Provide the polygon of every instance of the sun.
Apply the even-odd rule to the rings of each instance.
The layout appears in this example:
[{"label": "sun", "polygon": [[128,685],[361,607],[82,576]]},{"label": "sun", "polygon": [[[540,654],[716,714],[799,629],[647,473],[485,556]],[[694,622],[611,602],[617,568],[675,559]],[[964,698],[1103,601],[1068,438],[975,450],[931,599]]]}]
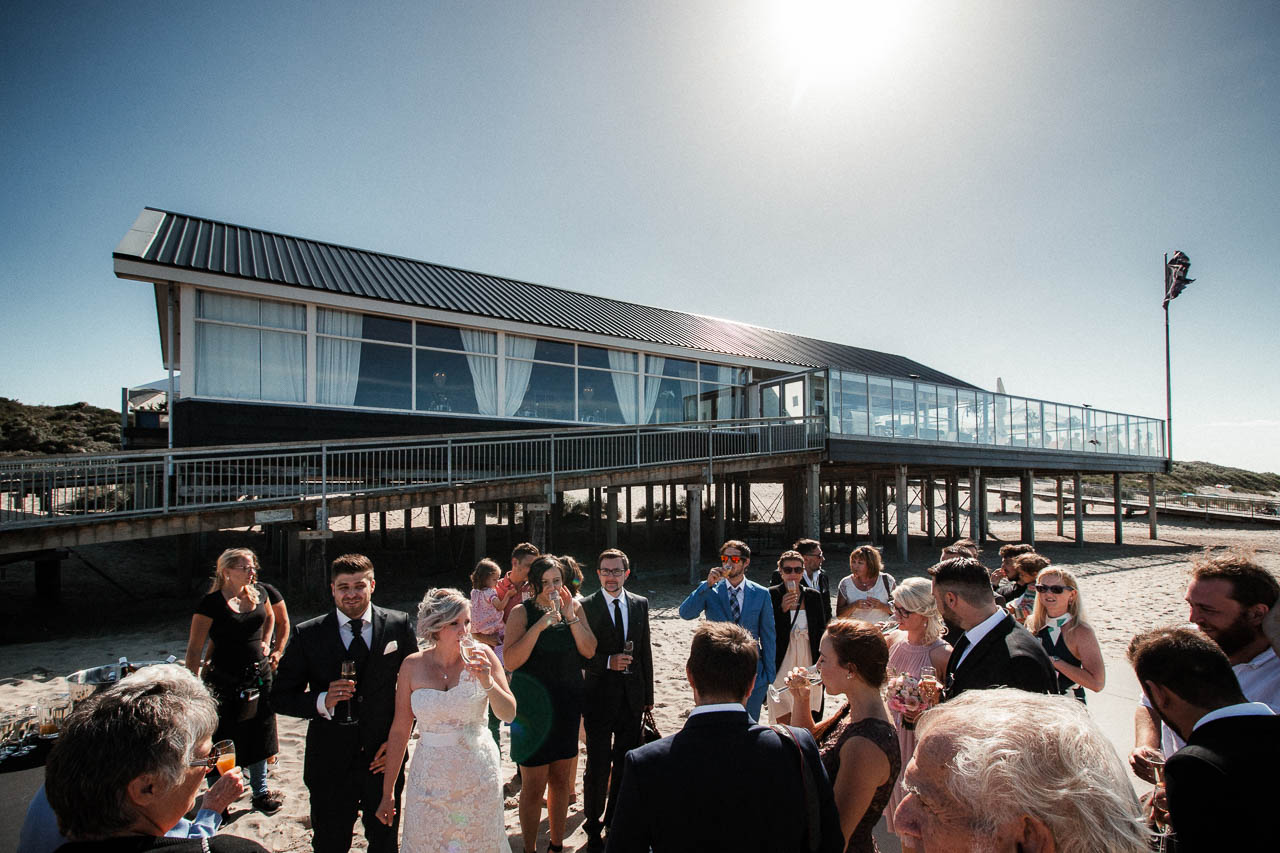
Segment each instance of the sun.
[{"label": "sun", "polygon": [[795,74],[798,87],[802,91],[816,85],[839,84],[880,72],[898,51],[910,29],[919,5],[915,0],[785,0],[777,5],[774,23],[775,38],[787,66]]}]

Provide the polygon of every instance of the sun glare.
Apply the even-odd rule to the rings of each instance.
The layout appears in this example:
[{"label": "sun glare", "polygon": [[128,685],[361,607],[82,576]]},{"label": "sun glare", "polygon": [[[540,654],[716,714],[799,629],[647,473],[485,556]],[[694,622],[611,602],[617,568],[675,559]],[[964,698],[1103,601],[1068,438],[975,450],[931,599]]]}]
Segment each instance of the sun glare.
[{"label": "sun glare", "polygon": [[816,85],[839,84],[878,73],[897,52],[910,28],[917,6],[913,0],[785,0],[777,6],[776,35],[786,63],[795,74],[799,94]]}]

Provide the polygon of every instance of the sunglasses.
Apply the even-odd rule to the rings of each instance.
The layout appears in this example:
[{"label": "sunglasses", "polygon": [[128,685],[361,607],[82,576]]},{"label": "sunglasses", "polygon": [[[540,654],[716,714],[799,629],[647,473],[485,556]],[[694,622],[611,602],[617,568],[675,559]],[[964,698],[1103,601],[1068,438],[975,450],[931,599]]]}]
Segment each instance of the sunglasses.
[{"label": "sunglasses", "polygon": [[1037,593],[1051,593],[1055,595],[1059,595],[1070,590],[1074,590],[1074,587],[1062,585],[1053,585],[1035,584],[1034,587]]},{"label": "sunglasses", "polygon": [[803,574],[804,571],[802,567],[790,566],[784,566],[779,568],[779,572],[782,574]]},{"label": "sunglasses", "polygon": [[739,555],[722,555],[720,559],[722,563],[731,563],[735,565],[739,564],[743,561],[743,557]]}]

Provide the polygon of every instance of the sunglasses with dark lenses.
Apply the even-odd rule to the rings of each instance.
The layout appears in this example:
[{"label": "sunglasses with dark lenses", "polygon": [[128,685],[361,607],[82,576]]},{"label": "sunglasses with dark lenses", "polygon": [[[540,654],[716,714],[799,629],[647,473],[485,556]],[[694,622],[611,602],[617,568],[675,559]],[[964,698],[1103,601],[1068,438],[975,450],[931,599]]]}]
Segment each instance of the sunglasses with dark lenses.
[{"label": "sunglasses with dark lenses", "polygon": [[744,558],[739,555],[721,555],[721,563],[731,563],[736,565],[742,562]]},{"label": "sunglasses with dark lenses", "polygon": [[782,574],[803,574],[803,566],[786,565],[779,568],[779,572]]},{"label": "sunglasses with dark lenses", "polygon": [[1062,585],[1053,585],[1035,584],[1034,587],[1037,593],[1051,593],[1055,595],[1059,595],[1070,590],[1074,590],[1074,587]]}]

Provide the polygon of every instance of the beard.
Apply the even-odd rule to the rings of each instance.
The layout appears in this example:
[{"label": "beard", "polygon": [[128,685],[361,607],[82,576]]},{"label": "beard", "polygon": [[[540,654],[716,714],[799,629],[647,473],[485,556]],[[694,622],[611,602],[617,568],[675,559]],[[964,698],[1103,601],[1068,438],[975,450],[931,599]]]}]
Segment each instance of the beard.
[{"label": "beard", "polygon": [[939,613],[942,617],[944,622],[949,629],[956,630],[963,630],[963,626],[956,612],[944,602],[939,605]]},{"label": "beard", "polygon": [[1246,647],[1256,639],[1257,633],[1246,621],[1243,614],[1226,627],[1210,631],[1200,628],[1204,633],[1217,643],[1224,653],[1230,657]]}]

